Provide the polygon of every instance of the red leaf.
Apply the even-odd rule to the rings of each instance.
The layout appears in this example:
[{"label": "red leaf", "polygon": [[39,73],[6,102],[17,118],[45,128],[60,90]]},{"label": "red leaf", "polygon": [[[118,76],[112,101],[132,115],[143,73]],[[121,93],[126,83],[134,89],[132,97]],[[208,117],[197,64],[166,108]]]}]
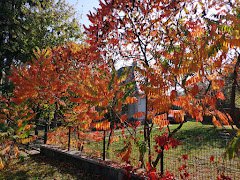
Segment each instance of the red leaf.
[{"label": "red leaf", "polygon": [[127,115],[125,114],[123,115],[121,115],[120,120],[122,123],[126,121],[127,119]]},{"label": "red leaf", "polygon": [[214,157],[213,154],[210,158],[210,162],[214,162]]},{"label": "red leaf", "polygon": [[182,155],[182,159],[185,160],[189,159],[188,158],[188,156],[189,155],[186,154]]},{"label": "red leaf", "polygon": [[158,180],[159,179],[158,176],[157,172],[153,171],[151,171],[148,175],[150,179],[151,180]]}]

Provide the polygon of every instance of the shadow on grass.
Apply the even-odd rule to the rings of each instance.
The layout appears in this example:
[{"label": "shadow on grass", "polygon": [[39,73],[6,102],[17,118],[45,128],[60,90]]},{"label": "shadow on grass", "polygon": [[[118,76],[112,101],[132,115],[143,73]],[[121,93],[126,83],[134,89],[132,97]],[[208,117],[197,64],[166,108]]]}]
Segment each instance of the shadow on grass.
[{"label": "shadow on grass", "polygon": [[81,169],[78,168],[75,164],[64,162],[58,160],[50,159],[46,157],[39,154],[35,155],[33,155],[26,159],[22,162],[15,162],[14,164],[10,164],[8,168],[4,169],[0,174],[0,179],[12,180],[19,179],[17,180],[36,179],[79,179],[84,180],[99,179],[103,179],[103,178],[93,172],[86,172]]},{"label": "shadow on grass", "polygon": [[13,172],[10,170],[6,171],[5,170],[4,174],[2,174],[0,175],[0,179],[12,180],[16,179],[21,180],[29,179],[30,178],[26,171],[18,170],[20,171]]},{"label": "shadow on grass", "polygon": [[183,143],[182,148],[186,149],[187,150],[192,150],[204,148],[208,148],[209,149],[214,148],[218,148],[220,149],[225,148],[229,140],[230,139],[222,138],[220,135],[221,129],[219,129],[206,125],[204,125],[200,127],[193,127],[190,129],[185,129],[178,131],[174,137],[181,141]]}]

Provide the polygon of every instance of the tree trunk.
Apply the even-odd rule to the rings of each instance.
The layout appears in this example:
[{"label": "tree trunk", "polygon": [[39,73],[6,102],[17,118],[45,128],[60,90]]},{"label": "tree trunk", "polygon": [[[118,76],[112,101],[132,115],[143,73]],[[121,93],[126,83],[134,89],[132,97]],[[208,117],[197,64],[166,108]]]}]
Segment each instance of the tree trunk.
[{"label": "tree trunk", "polygon": [[[184,123],[183,121],[180,125],[171,132],[169,132],[169,137],[168,135],[169,138],[173,136],[174,134],[180,130]],[[155,169],[159,161],[162,157],[163,156],[162,153],[159,153],[156,158],[154,162],[152,164]],[[164,150],[164,145],[163,148]]]},{"label": "tree trunk", "polygon": [[109,150],[111,140],[112,132],[113,134],[113,129],[111,127],[110,133],[108,139],[107,150]]},{"label": "tree trunk", "polygon": [[39,106],[39,104],[36,109],[36,113],[35,122],[35,135],[39,136],[38,135],[38,125],[41,113]]},{"label": "tree trunk", "polygon": [[58,113],[59,107],[57,102],[55,102],[55,108],[54,115],[52,123],[52,128],[56,128],[57,126],[58,117]]},{"label": "tree trunk", "polygon": [[148,148],[148,161],[151,165],[152,164],[151,153],[151,145],[150,132],[148,120],[147,118],[148,114],[148,98],[146,94],[146,104],[145,111],[144,126],[144,140],[147,144]]},{"label": "tree trunk", "polygon": [[238,129],[240,128],[240,124],[236,116],[236,107],[235,103],[236,99],[237,81],[238,74],[238,70],[240,63],[240,56],[239,54],[238,59],[234,67],[233,77],[233,81],[231,91],[230,105],[231,111],[231,116],[234,123]]}]

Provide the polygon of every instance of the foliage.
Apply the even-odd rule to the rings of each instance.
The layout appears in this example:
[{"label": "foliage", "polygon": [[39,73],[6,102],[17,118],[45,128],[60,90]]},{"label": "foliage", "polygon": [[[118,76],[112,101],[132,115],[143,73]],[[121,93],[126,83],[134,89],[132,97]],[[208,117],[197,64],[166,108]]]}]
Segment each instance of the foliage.
[{"label": "foliage", "polygon": [[70,136],[72,137],[70,140],[70,146],[71,148],[75,148],[81,151],[84,150],[82,149],[87,147],[83,146],[88,143],[90,140],[94,142],[98,142],[102,140],[103,138],[103,137],[99,131],[91,132],[84,132],[77,127],[57,127],[59,128],[54,129],[54,131],[48,133],[48,137],[47,144],[56,145],[61,147],[64,148],[68,147],[69,128],[70,128]]},{"label": "foliage", "polygon": [[[122,108],[123,104],[129,104],[133,102],[134,97],[128,97],[132,94],[134,84],[130,81],[126,81],[127,75],[127,71],[118,76],[116,74],[116,70],[107,68],[108,66],[99,62],[102,59],[95,53],[90,53],[90,46],[71,43],[65,45],[56,47],[51,49],[50,48],[40,51],[35,52],[35,59],[30,63],[16,67],[13,66],[11,80],[15,86],[13,95],[10,102],[20,105],[23,103],[28,103],[28,106],[34,109],[36,105],[47,112],[48,124],[55,115],[51,115],[51,109],[62,108],[64,115],[63,126],[72,126],[77,127],[77,131],[81,132],[86,132],[92,129],[99,130],[107,130],[116,128],[126,124],[126,115],[122,114]],[[67,136],[67,133],[56,131],[50,134],[51,142],[54,141],[51,137],[58,136]]]},{"label": "foliage", "polygon": [[235,157],[239,157],[240,145],[240,131],[238,130],[237,136],[232,139],[229,143],[225,153],[225,157],[226,156],[230,159],[234,158]]},{"label": "foliage", "polygon": [[[140,153],[141,166],[145,165],[154,177],[156,167],[164,150],[175,147],[180,144],[172,137],[185,124],[184,115],[201,122],[205,115],[212,116],[212,121],[215,126],[229,125],[237,122],[235,116],[220,111],[217,107],[217,103],[226,99],[222,91],[224,84],[224,78],[231,73],[237,73],[239,58],[239,2],[234,4],[224,0],[207,2],[203,1],[193,2],[189,0],[179,1],[131,1],[127,0],[117,1],[110,0],[104,2],[100,1],[100,6],[95,13],[89,13],[89,19],[92,24],[86,29],[87,39],[86,43],[79,44],[71,43],[37,51],[31,63],[13,67],[11,79],[15,87],[13,95],[10,101],[20,105],[28,103],[28,107],[50,105],[61,106],[64,110],[65,125],[76,126],[78,132],[87,132],[93,129],[101,131],[113,130],[118,127],[122,127],[122,135],[125,140],[124,145],[119,154],[123,161],[129,164],[133,145],[136,144]],[[127,115],[122,112],[123,106],[129,104],[136,103],[135,85],[139,88],[146,100],[146,111],[136,113],[133,117],[138,118],[144,116],[144,126],[143,130],[144,144],[136,136],[136,129],[139,123],[127,123]],[[119,60],[132,61],[136,64],[133,71],[134,79],[129,81],[129,71],[118,74],[115,66]],[[154,162],[151,141],[151,134],[154,123],[161,130],[166,127],[166,133],[155,136],[157,156]],[[180,125],[171,131],[169,127],[168,113],[172,113]],[[182,167],[183,179],[188,177],[187,171]],[[148,160],[145,164],[144,152],[148,152]],[[125,128],[131,136],[127,137],[124,133]],[[181,110],[177,111],[171,110],[174,106]],[[56,131],[56,135],[62,136],[61,131]]]},{"label": "foliage", "polygon": [[7,78],[10,73],[11,64],[20,64],[32,60],[33,54],[34,56],[33,50],[37,48],[44,49],[42,48],[53,47],[71,41],[75,41],[81,39],[80,27],[75,18],[75,10],[64,1],[60,0],[61,1],[50,0],[46,1],[24,0],[13,1],[13,0],[0,1],[1,32],[0,37],[1,37],[0,44],[0,60],[1,64],[0,67],[1,91],[4,93],[8,93],[11,89]]},{"label": "foliage", "polygon": [[21,106],[16,105],[9,100],[3,98],[2,97],[0,107],[1,105],[0,117],[1,115],[0,128],[1,128],[0,135],[0,168],[2,169],[9,161],[9,159],[18,157],[19,153],[18,146],[20,144],[27,144],[32,141],[36,139],[36,137],[31,135],[30,136],[31,129],[32,131],[33,125],[30,123],[31,119],[36,115],[29,108],[26,103],[21,105]]},{"label": "foliage", "polygon": [[[106,53],[111,54],[117,49],[123,57],[128,58],[138,62],[142,66],[138,69],[140,74],[149,81],[141,84],[141,88],[148,96],[149,104],[155,113],[160,113],[169,109],[172,103],[183,108],[189,115],[201,122],[203,114],[208,113],[215,115],[215,107],[216,99],[223,100],[224,98],[220,90],[224,83],[222,79],[222,75],[218,73],[219,67],[224,72],[229,72],[230,63],[226,62],[226,57],[230,47],[238,47],[238,37],[236,34],[239,19],[232,14],[227,14],[222,8],[216,16],[218,25],[204,14],[205,8],[201,1],[193,5],[189,1],[166,3],[164,4],[160,2],[135,2],[128,1],[124,2],[110,2],[100,3],[101,6],[96,13],[90,14],[89,18],[92,23],[90,27],[86,29],[90,39],[89,42],[101,49],[106,48]],[[168,90],[177,86],[184,91],[185,95],[178,98],[172,96],[169,100]],[[194,8],[199,8],[200,12],[196,13],[200,15],[197,21],[193,22],[190,18],[195,17],[194,12]],[[224,0],[217,4],[213,2],[207,6],[211,8],[224,5]],[[231,19],[230,23],[233,28],[225,28],[224,23],[227,19]],[[237,7],[232,5],[232,7],[226,7],[232,9],[232,13],[237,13]],[[97,36],[93,32],[100,32],[103,34]],[[127,46],[132,46],[131,51],[128,50]],[[167,21],[163,18],[170,17]],[[113,38],[111,34],[117,35]],[[219,18],[222,12],[223,17]],[[185,10],[190,8],[192,11]],[[161,26],[162,30],[157,28]],[[174,10],[170,11],[171,7]],[[153,61],[150,65],[150,60]],[[118,37],[118,40],[114,40]]]},{"label": "foliage", "polygon": [[[144,92],[147,106],[145,111],[144,130],[144,137],[148,147],[149,162],[151,165],[151,154],[150,139],[151,127],[148,120],[151,119],[161,127],[167,125],[167,118],[162,117],[161,114],[168,112],[173,105],[182,109],[187,115],[201,122],[204,115],[211,115],[215,126],[232,124],[232,119],[229,114],[225,114],[217,110],[216,103],[225,99],[224,95],[221,91],[224,84],[224,76],[232,72],[231,67],[234,65],[238,58],[237,48],[239,48],[239,20],[238,16],[239,12],[238,3],[233,4],[223,0],[218,2],[212,1],[208,3],[204,1],[199,1],[192,3],[192,1],[132,1],[126,0],[124,1],[100,1],[100,7],[93,13],[89,13],[89,19],[92,24],[85,30],[89,38],[88,43],[95,48],[93,50],[100,52],[104,60],[109,63],[109,56],[115,64],[119,59],[128,61],[131,60],[137,63],[136,71],[138,75],[136,79],[142,92]],[[182,122],[178,128],[172,132],[168,132],[170,136],[180,129],[184,122]],[[233,52],[231,59],[229,56],[229,52]],[[208,11],[212,8],[217,12]],[[114,56],[117,51],[119,56]],[[228,26],[224,25],[228,21]]]}]

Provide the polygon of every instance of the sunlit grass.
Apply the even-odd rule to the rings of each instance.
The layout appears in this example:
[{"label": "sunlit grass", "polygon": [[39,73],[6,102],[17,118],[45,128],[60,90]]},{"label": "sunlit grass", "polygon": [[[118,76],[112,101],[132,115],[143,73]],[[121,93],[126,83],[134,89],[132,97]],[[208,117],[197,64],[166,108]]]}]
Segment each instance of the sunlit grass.
[{"label": "sunlit grass", "polygon": [[[184,153],[195,154],[205,148],[210,149],[212,146],[213,150],[216,147],[223,150],[227,142],[219,136],[219,131],[222,129],[218,129],[211,125],[203,125],[198,122],[186,122],[182,127],[175,135],[174,137],[181,141],[183,145],[176,150],[171,150],[172,155],[178,154],[180,155]],[[124,139],[122,138],[121,131],[117,130],[114,135],[114,137],[118,137],[118,141],[111,143],[107,155],[108,158],[117,161],[121,159],[116,156],[118,151],[122,149],[124,145]],[[85,147],[87,149],[102,152],[103,147],[102,142],[91,142],[93,143],[86,144]],[[132,151],[132,159],[134,165],[138,164],[138,159],[139,153],[135,143],[132,141],[133,148]],[[153,146],[155,145],[154,138],[157,135],[159,135],[167,129],[162,129],[161,131],[155,126],[152,131],[151,137],[152,145]],[[137,132],[137,139],[143,142],[143,131],[140,127]],[[179,126],[176,124],[174,125],[170,125],[170,130],[172,131]],[[156,152],[152,152],[154,157],[156,156]],[[130,134],[125,130],[126,134]],[[106,137],[106,142],[108,139]],[[102,153],[98,153],[98,155],[100,154]]]},{"label": "sunlit grass", "polygon": [[[238,168],[239,162],[239,158],[232,161],[225,160],[223,157],[228,140],[221,137],[219,132],[222,131],[222,128],[217,128],[212,125],[204,125],[199,122],[186,122],[178,132],[173,136],[177,139],[181,141],[182,145],[178,146],[177,148],[164,151],[164,168],[176,173],[183,162],[181,158],[183,154],[187,154],[189,158],[188,161],[189,171],[197,177],[200,178],[209,178],[213,176],[217,177],[217,173],[221,167],[228,168],[231,166],[234,168]],[[121,135],[121,131],[117,130],[114,135],[114,136],[119,138],[118,141],[111,143],[109,150],[107,152],[107,158],[120,163],[122,162],[118,155],[118,151],[124,147],[124,140]],[[98,152],[98,157],[101,157],[103,146],[103,141],[86,144],[85,147],[86,149],[95,150],[93,151],[89,151],[92,156],[94,152]],[[132,140],[132,151],[130,160],[132,165],[136,167],[139,165],[139,153],[138,148]],[[154,137],[163,133],[166,129],[159,130],[158,128],[154,127],[152,131],[151,138],[152,152],[152,159],[155,160],[157,154],[154,150],[153,146],[155,146]],[[137,130],[137,137],[139,140],[143,140],[143,129],[142,127]],[[210,157],[215,156],[215,160],[219,163],[217,165],[210,162]],[[170,125],[170,130],[172,131],[180,125],[176,124],[174,125]],[[202,174],[198,173],[198,168],[202,169]],[[229,171],[231,175],[240,175],[230,171]],[[148,156],[146,152],[145,157],[145,161],[147,161]],[[230,131],[232,130],[229,128],[227,129]],[[157,168],[159,171],[159,164]]]}]

